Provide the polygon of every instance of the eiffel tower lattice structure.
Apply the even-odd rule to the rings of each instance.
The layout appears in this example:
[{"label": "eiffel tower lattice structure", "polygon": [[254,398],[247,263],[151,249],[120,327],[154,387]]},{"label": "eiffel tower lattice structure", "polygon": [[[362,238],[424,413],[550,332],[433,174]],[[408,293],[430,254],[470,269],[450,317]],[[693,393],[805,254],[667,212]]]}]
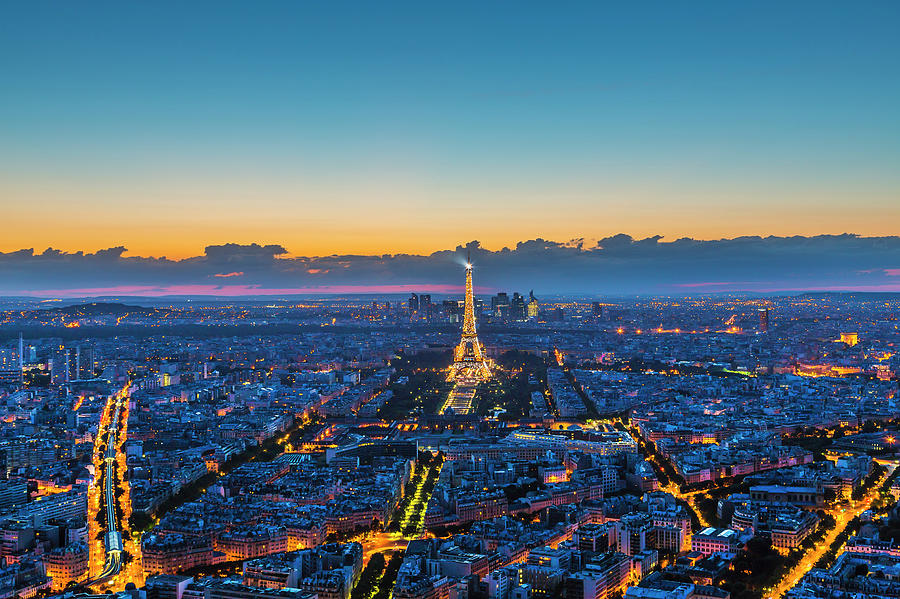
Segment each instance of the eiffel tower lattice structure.
[{"label": "eiffel tower lattice structure", "polygon": [[465,299],[463,327],[460,341],[454,350],[454,361],[451,367],[451,375],[454,380],[476,382],[491,379],[491,372],[483,353],[476,331],[471,262],[467,261],[466,268]]}]

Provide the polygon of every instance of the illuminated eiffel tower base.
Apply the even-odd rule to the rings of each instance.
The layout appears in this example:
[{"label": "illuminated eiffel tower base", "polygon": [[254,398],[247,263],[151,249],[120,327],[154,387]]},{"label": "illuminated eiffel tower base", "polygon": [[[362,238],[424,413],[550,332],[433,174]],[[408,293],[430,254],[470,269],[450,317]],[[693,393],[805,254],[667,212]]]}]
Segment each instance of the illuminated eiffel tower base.
[{"label": "illuminated eiffel tower base", "polygon": [[466,264],[466,278],[464,319],[461,340],[454,350],[454,360],[450,370],[450,377],[455,383],[440,411],[443,415],[465,415],[473,412],[478,384],[491,378],[491,371],[476,335],[471,263]]}]

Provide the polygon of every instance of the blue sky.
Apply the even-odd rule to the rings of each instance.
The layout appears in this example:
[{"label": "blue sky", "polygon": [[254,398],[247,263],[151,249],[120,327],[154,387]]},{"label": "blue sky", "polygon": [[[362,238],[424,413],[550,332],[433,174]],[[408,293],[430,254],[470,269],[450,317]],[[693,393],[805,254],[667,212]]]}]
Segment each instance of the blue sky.
[{"label": "blue sky", "polygon": [[69,3],[7,3],[0,8],[0,198],[14,226],[0,250],[52,246],[71,251],[123,245],[138,255],[196,256],[207,243],[280,243],[299,255],[338,253],[430,252],[477,238],[493,249],[540,236],[560,240],[624,233],[712,239],[740,235],[844,233],[888,235],[900,229],[900,40],[900,2],[681,3],[369,3],[313,2]]}]

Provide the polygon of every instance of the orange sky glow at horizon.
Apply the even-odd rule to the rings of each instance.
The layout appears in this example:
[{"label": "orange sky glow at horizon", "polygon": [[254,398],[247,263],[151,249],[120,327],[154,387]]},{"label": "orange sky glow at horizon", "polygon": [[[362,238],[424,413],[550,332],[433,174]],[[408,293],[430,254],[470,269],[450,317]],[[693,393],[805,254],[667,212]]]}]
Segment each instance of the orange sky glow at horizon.
[{"label": "orange sky glow at horizon", "polygon": [[664,234],[623,229],[594,233],[590,238],[573,234],[553,235],[545,233],[524,234],[520,236],[480,235],[462,230],[438,238],[431,236],[424,238],[410,236],[400,240],[391,236],[371,236],[365,239],[358,238],[335,243],[339,235],[326,235],[314,240],[306,236],[274,235],[261,232],[257,235],[222,236],[221,232],[193,235],[187,238],[166,238],[162,235],[143,238],[134,236],[109,238],[108,242],[99,242],[97,237],[83,233],[73,236],[62,234],[40,241],[44,236],[33,235],[16,243],[10,235],[0,245],[0,253],[12,252],[24,249],[33,249],[36,254],[50,248],[61,251],[91,253],[112,247],[123,246],[127,248],[123,256],[162,257],[180,260],[202,255],[205,247],[210,245],[239,244],[282,245],[288,252],[281,257],[314,257],[334,255],[385,255],[402,254],[427,255],[437,251],[448,250],[475,240],[488,250],[497,251],[505,247],[512,248],[519,242],[540,238],[556,242],[565,242],[582,237],[586,240],[585,247],[593,246],[597,239],[623,233],[638,239],[662,234],[662,242],[670,242],[685,236],[700,240],[714,240],[745,236],[836,235],[850,233],[868,237],[889,236],[891,231],[869,231],[856,228],[809,231],[805,233],[794,230],[773,230],[763,232],[758,230],[710,235],[683,233]]},{"label": "orange sky glow at horizon", "polygon": [[125,204],[118,206],[92,206],[78,202],[67,204],[55,201],[42,206],[31,203],[9,205],[0,253],[32,248],[39,253],[50,247],[67,252],[91,252],[115,246],[127,247],[127,255],[181,259],[201,255],[208,244],[281,244],[291,256],[414,254],[426,255],[477,240],[487,249],[497,250],[537,238],[560,242],[584,237],[591,246],[595,240],[622,233],[637,239],[659,235],[667,242],[683,237],[710,240],[747,236],[807,236],[850,233],[866,236],[886,236],[900,233],[900,207],[883,206],[877,219],[869,212],[832,204],[813,210],[803,202],[777,207],[769,204],[717,206],[706,202],[691,205],[561,202],[545,206],[530,206],[517,212],[504,203],[469,204],[458,209],[440,203],[409,205],[399,202],[376,210],[364,203],[360,206],[336,204],[332,211],[320,204],[313,208],[299,202],[292,208],[270,202],[252,202],[240,209],[230,202],[216,209],[215,204],[183,205],[168,202]]}]

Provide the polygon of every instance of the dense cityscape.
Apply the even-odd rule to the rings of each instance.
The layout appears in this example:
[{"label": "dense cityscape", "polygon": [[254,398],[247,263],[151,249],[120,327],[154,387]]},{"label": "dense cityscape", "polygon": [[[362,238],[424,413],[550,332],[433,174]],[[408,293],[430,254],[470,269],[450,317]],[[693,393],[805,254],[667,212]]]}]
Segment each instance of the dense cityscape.
[{"label": "dense cityscape", "polygon": [[546,597],[656,599],[801,598],[900,594],[900,485],[897,468],[900,299],[888,294],[805,294],[767,297],[713,296],[636,299],[539,299],[533,291],[476,295],[469,264],[462,297],[409,296],[290,300],[140,299],[76,301],[7,299],[0,314],[2,386],[0,596],[28,598],[114,592],[125,598],[384,598],[522,599]]},{"label": "dense cityscape", "polygon": [[0,2],[0,599],[900,599],[900,34],[900,1],[616,2],[241,1],[67,2]]}]

